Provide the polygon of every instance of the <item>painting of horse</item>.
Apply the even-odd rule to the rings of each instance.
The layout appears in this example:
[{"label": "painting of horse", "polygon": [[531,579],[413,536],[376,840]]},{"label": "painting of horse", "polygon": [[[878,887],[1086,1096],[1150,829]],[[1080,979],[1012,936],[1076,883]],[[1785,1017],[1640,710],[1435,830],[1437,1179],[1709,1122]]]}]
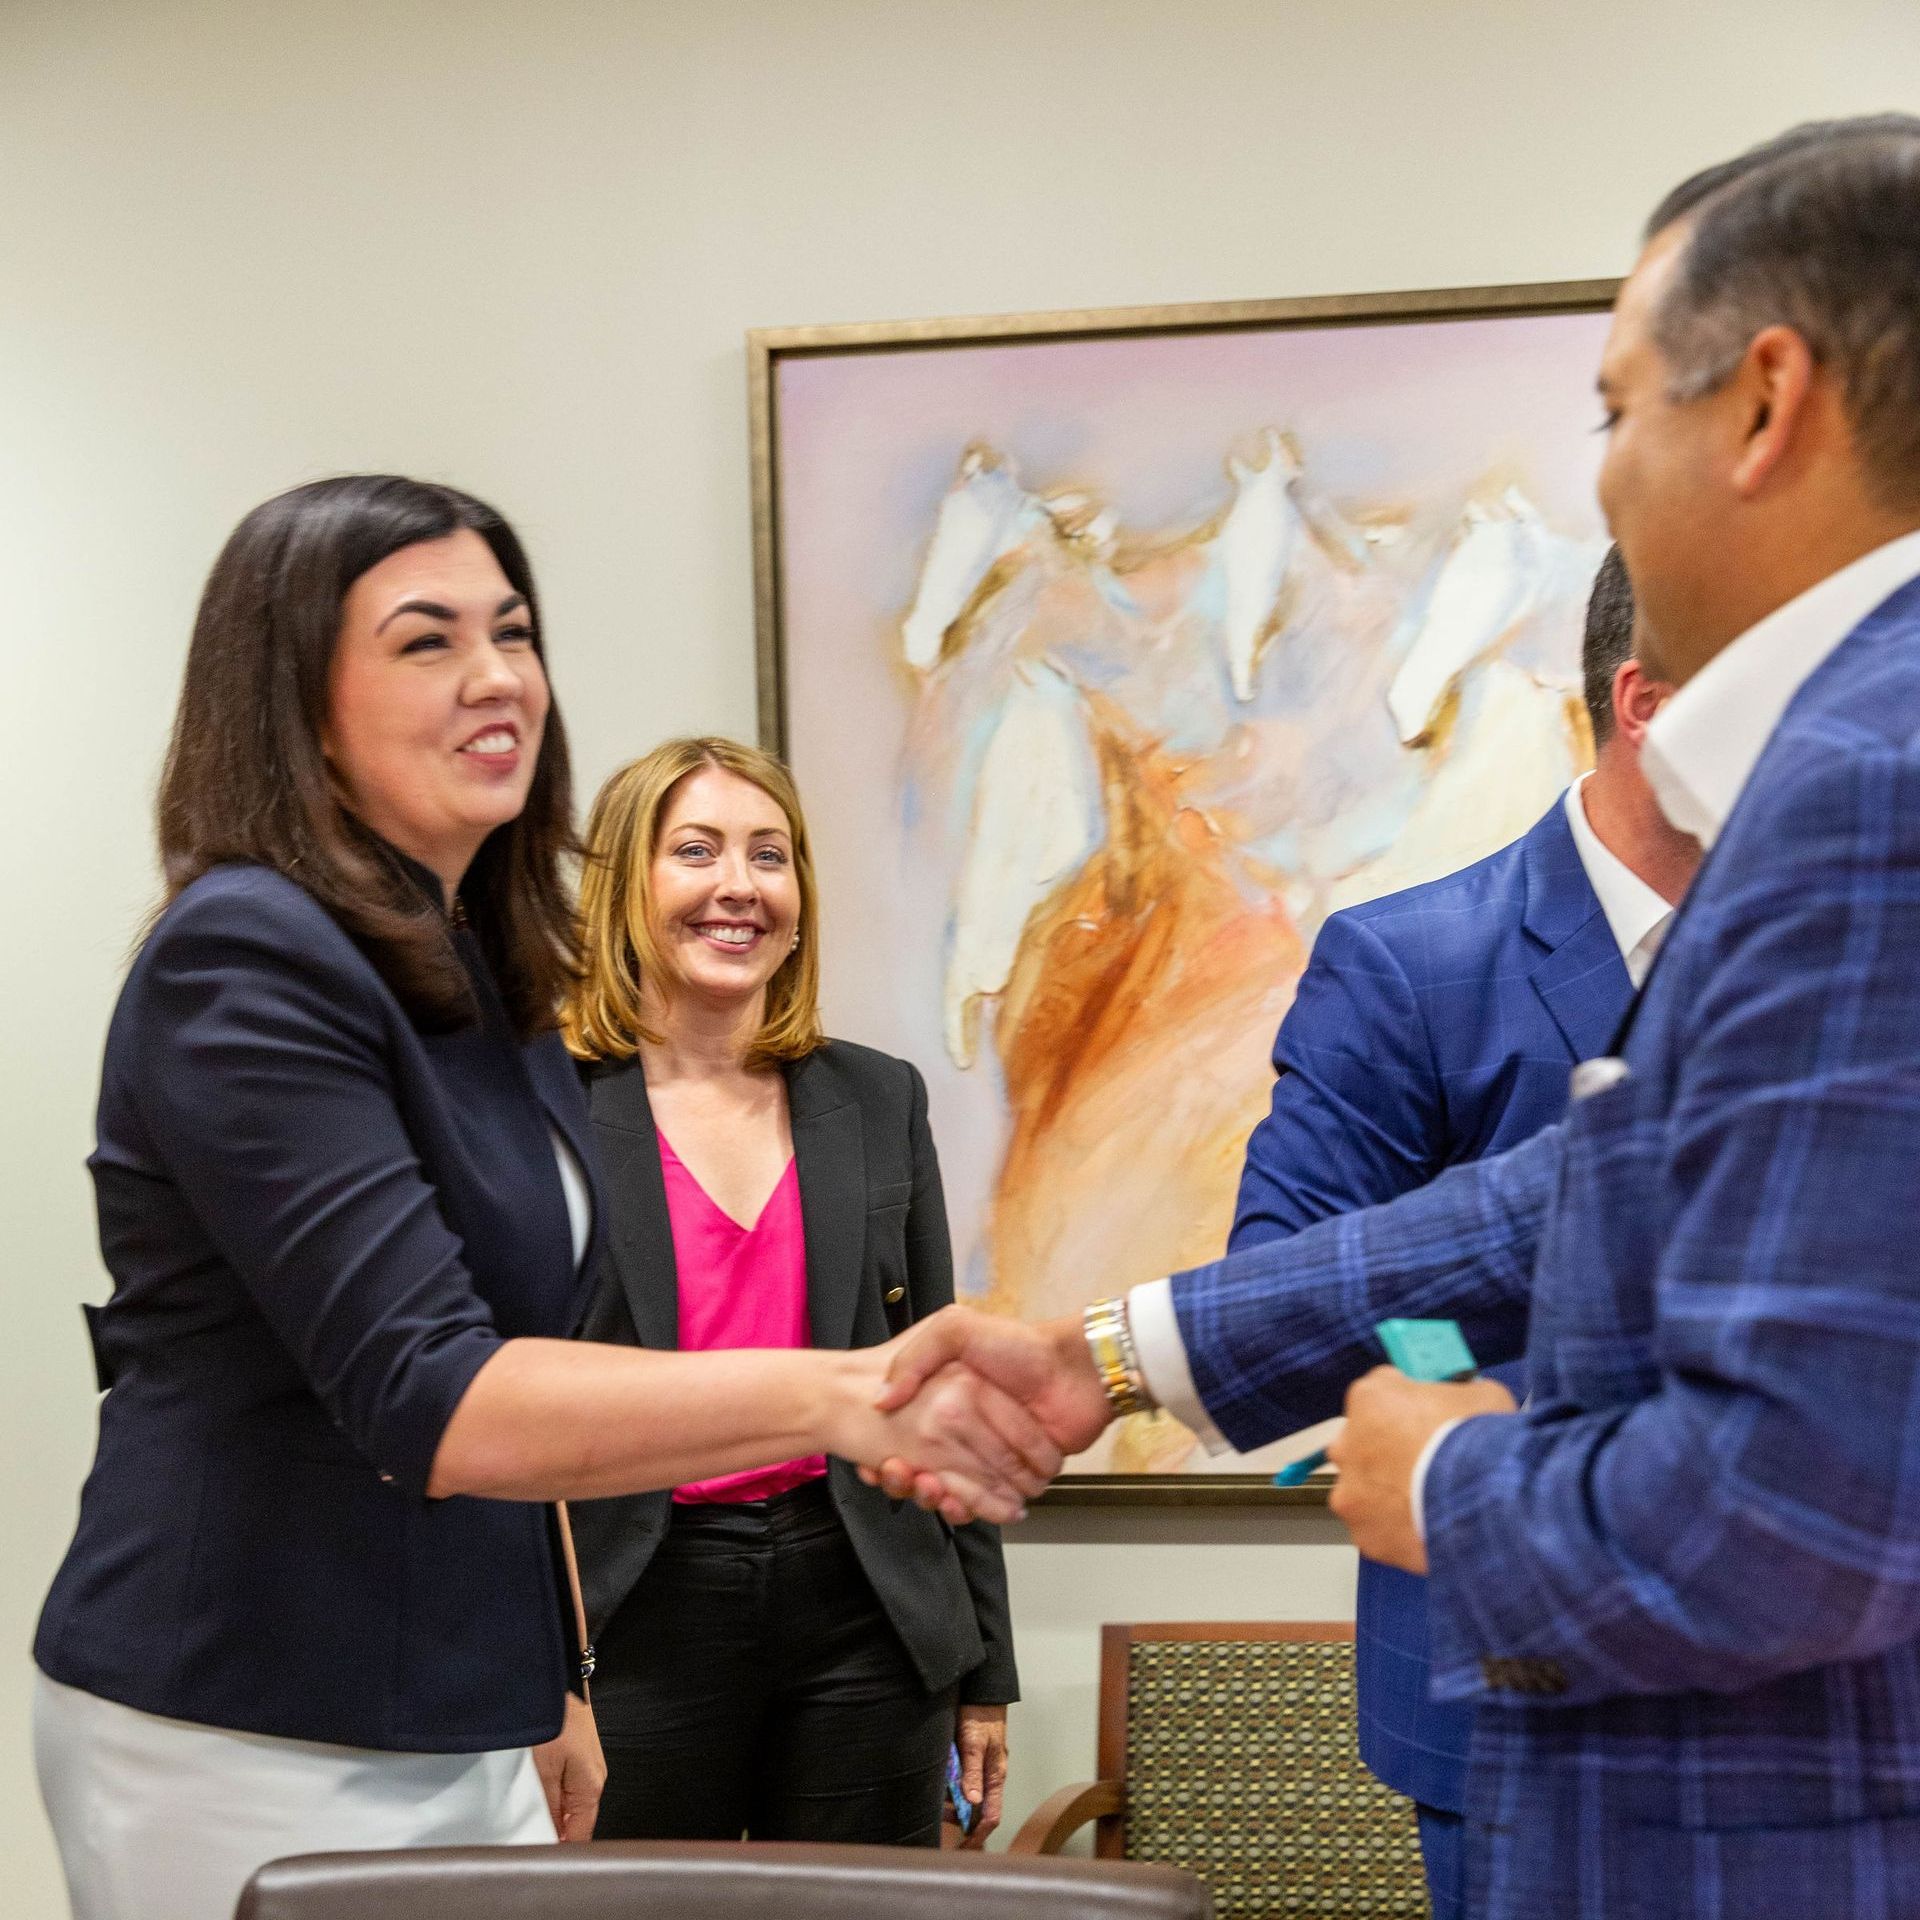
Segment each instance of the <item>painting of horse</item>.
[{"label": "painting of horse", "polygon": [[[1588,287],[1355,313],[1352,301],[1316,324],[1312,303],[1219,327],[1135,317],[1104,330],[901,341],[808,330],[803,353],[765,345],[764,538],[778,592],[762,605],[762,645],[778,647],[779,710],[762,729],[787,751],[812,815],[824,902],[823,963],[829,1030],[912,1057],[928,1078],[963,1297],[998,1312],[1044,1317],[1221,1253],[1246,1140],[1269,1100],[1271,1041],[1327,914],[1467,864],[1525,832],[1591,758],[1577,658],[1585,599],[1605,544],[1594,501],[1593,394],[1606,290]],[[1182,1428],[1157,1416],[1119,1424],[1075,1469],[1152,1476],[1219,1471]],[[1233,1465],[1252,1473],[1311,1444],[1309,1436]]]}]

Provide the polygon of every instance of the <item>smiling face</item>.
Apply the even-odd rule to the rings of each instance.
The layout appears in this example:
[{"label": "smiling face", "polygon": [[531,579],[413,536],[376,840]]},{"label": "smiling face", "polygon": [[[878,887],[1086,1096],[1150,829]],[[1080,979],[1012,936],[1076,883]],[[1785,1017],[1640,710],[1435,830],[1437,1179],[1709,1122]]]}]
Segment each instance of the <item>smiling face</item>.
[{"label": "smiling face", "polygon": [[329,709],[321,744],[346,805],[371,830],[439,875],[450,896],[487,835],[522,813],[543,740],[550,697],[528,609],[481,535],[464,529],[446,538],[403,547],[359,576],[347,593],[329,676]]},{"label": "smiling face", "polygon": [[708,764],[680,779],[662,809],[649,871],[652,940],[666,968],[663,999],[687,992],[713,1006],[747,1011],[758,1022],[767,984],[792,952],[799,925],[801,902],[790,824],[780,804],[760,786],[721,768]]}]

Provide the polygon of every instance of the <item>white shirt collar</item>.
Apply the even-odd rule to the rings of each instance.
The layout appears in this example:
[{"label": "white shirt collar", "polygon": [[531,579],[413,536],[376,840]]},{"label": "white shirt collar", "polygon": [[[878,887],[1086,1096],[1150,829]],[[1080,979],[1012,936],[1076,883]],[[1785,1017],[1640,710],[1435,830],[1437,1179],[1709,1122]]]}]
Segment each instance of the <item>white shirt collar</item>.
[{"label": "white shirt collar", "polygon": [[1641,765],[1669,822],[1709,848],[1728,817],[1767,742],[1799,687],[1869,613],[1920,572],[1920,530],[1891,540],[1819,582],[1749,628],[1700,669],[1654,717],[1642,749]]},{"label": "white shirt collar", "polygon": [[1635,988],[1642,984],[1673,909],[1670,904],[1599,839],[1587,816],[1582,790],[1591,776],[1589,772],[1568,788],[1564,797],[1565,811],[1580,860]]}]

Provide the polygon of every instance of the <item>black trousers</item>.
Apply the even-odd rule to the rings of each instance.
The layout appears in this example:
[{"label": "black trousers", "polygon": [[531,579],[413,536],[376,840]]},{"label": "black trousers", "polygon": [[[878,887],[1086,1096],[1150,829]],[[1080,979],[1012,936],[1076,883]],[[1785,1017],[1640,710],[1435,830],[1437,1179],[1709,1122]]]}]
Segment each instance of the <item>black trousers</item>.
[{"label": "black trousers", "polygon": [[871,1589],[822,1480],[761,1502],[675,1506],[668,1532],[641,1579],[598,1639],[593,1705],[609,1771],[595,1836],[607,1839],[779,1839],[936,1846],[955,1711],[955,1690],[929,1695]]}]

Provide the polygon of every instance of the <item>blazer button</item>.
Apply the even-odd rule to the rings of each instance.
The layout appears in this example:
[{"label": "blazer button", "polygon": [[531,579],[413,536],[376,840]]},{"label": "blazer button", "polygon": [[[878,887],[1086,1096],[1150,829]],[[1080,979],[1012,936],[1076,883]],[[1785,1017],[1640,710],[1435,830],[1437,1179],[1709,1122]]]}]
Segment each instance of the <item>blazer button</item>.
[{"label": "blazer button", "polygon": [[895,1304],[904,1298],[906,1288],[897,1285],[885,1291],[884,1297],[886,1304]]}]

